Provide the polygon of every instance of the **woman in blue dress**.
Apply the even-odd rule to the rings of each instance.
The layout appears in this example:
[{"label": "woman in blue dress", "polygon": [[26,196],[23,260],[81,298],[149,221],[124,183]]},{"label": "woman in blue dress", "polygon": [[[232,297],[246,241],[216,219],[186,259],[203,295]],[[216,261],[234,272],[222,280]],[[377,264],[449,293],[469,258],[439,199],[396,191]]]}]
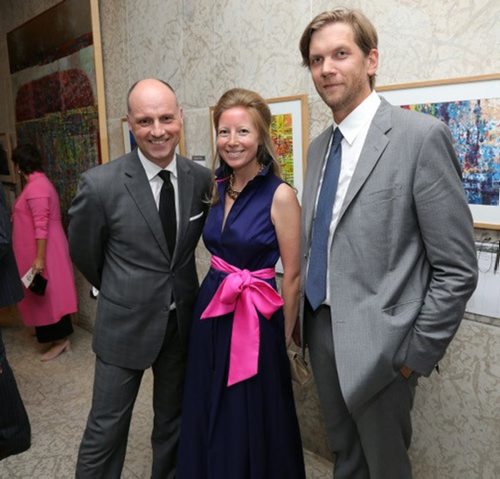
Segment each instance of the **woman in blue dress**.
[{"label": "woman in blue dress", "polygon": [[[231,89],[221,97],[214,110],[214,121],[216,130],[218,167],[214,196],[203,234],[204,243],[212,255],[211,267],[201,286],[194,314],[191,335],[183,406],[181,435],[176,479],[305,479],[305,473],[300,435],[294,402],[287,354],[298,313],[300,253],[300,209],[294,189],[282,180],[270,135],[271,113],[265,101],[256,93],[242,89]],[[274,267],[280,257],[283,265],[282,296],[277,294]]]}]

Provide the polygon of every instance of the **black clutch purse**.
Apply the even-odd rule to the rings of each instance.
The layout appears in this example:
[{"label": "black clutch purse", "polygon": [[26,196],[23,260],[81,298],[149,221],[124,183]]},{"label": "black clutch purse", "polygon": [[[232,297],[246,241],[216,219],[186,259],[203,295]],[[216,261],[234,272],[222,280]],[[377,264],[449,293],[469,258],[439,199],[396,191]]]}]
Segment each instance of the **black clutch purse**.
[{"label": "black clutch purse", "polygon": [[32,281],[29,286],[29,290],[33,292],[35,294],[42,296],[44,295],[47,283],[47,279],[43,277],[40,273],[37,273],[34,277]]}]

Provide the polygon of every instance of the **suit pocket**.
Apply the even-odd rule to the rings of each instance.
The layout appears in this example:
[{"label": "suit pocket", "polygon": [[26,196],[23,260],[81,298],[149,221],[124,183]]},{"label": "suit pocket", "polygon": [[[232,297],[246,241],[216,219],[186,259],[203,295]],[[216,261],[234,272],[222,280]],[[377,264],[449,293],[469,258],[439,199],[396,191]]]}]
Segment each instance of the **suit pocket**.
[{"label": "suit pocket", "polygon": [[189,218],[189,222],[192,222],[197,220],[203,217],[204,213],[205,212],[200,212],[200,213],[193,216]]},{"label": "suit pocket", "polygon": [[410,311],[410,312],[417,308],[420,309],[423,303],[423,298],[416,298],[409,300],[381,309],[383,313],[391,317],[398,316],[406,312]]},{"label": "suit pocket", "polygon": [[396,184],[388,188],[381,189],[373,191],[364,191],[362,197],[360,195],[360,202],[364,204],[371,204],[383,202],[392,200],[402,195],[403,189],[401,184]]},{"label": "suit pocket", "polygon": [[108,308],[120,310],[129,311],[133,309],[133,307],[134,306],[121,303],[119,303],[115,301],[110,299],[106,296],[100,290],[98,302],[98,308],[99,306],[103,309],[108,309]]}]

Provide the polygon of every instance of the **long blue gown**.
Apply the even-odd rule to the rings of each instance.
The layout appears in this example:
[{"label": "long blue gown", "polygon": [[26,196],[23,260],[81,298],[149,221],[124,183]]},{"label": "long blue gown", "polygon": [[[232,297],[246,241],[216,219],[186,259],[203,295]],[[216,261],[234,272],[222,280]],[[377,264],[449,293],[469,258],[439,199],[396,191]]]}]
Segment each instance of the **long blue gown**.
[{"label": "long blue gown", "polygon": [[[201,286],[195,309],[191,335],[182,416],[182,426],[176,479],[305,479],[301,441],[294,402],[284,335],[284,320],[281,308],[268,321],[259,314],[260,330],[260,349],[257,375],[232,386],[227,386],[230,341],[232,328],[232,314],[201,320],[201,314],[213,296],[226,273],[210,269]],[[225,181],[218,184],[221,201],[211,208],[203,233],[204,242],[210,253],[241,269],[245,268],[252,271],[275,266],[280,255],[276,235],[270,216],[271,203],[276,189],[283,181],[274,175],[268,166],[246,186],[234,203],[223,227]],[[276,289],[275,279],[267,281]]]}]

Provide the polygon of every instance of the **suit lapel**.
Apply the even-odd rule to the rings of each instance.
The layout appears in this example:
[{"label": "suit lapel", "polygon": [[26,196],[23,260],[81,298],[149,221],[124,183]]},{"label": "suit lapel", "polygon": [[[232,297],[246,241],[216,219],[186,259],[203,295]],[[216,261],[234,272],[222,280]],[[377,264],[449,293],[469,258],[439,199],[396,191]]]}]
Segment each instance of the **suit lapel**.
[{"label": "suit lapel", "polygon": [[369,128],[365,142],[353,176],[349,185],[339,216],[339,223],[344,214],[355,197],[369,176],[388,144],[389,140],[386,134],[392,127],[391,110],[391,105],[385,100],[381,98],[382,102],[375,115]]},{"label": "suit lapel", "polygon": [[183,243],[184,238],[189,222],[189,218],[193,199],[194,185],[194,180],[191,169],[187,162],[191,161],[177,155],[177,162],[178,183],[179,199],[179,217],[178,221],[179,229],[177,237],[177,245],[174,254],[174,258],[178,256],[178,251]]},{"label": "suit lapel", "polygon": [[168,251],[165,235],[163,231],[157,207],[145,172],[138,157],[137,150],[130,154],[126,162],[124,170],[124,184],[134,201],[141,214],[148,225],[160,248],[166,257],[170,259],[170,255]]},{"label": "suit lapel", "polygon": [[307,173],[304,188],[304,200],[302,201],[304,210],[304,225],[307,238],[310,240],[312,223],[315,207],[316,198],[319,187],[320,180],[325,160],[329,142],[333,128],[329,127],[322,132],[315,143],[311,145],[308,157]]}]

